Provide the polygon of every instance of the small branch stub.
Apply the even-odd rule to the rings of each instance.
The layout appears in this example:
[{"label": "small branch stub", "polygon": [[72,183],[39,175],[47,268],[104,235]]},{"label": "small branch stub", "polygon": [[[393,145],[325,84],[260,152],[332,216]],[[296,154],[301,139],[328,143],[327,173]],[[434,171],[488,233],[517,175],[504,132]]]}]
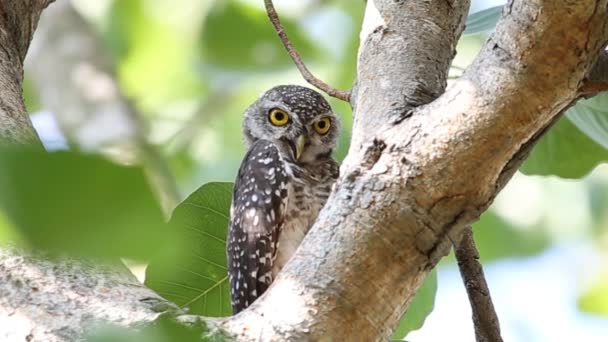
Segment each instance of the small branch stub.
[{"label": "small branch stub", "polygon": [[306,66],[303,61],[300,55],[289,39],[281,23],[273,4],[272,0],[264,0],[264,2],[268,16],[276,32],[289,55],[305,80],[310,84],[328,94],[328,95],[346,102],[350,102],[350,91],[336,89],[314,76]]},{"label": "small branch stub", "polygon": [[580,94],[585,97],[591,97],[598,94],[598,93],[608,91],[608,52],[605,50],[600,53],[600,54],[596,62],[579,89]]}]

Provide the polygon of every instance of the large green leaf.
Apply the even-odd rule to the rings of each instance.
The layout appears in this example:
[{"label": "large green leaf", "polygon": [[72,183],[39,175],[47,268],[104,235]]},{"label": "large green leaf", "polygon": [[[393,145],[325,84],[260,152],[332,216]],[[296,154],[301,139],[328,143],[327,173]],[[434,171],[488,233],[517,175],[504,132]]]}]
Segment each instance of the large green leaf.
[{"label": "large green leaf", "polygon": [[414,298],[410,304],[407,311],[401,320],[397,328],[392,337],[392,339],[402,339],[410,332],[421,328],[422,327],[427,316],[433,311],[435,298],[437,290],[437,279],[436,270],[433,270],[427,277],[417,292]]},{"label": "large green leaf", "polygon": [[579,130],[571,121],[566,118],[562,118],[536,145],[531,154],[521,167],[521,171],[529,175],[554,175],[565,178],[581,178],[591,171],[595,166],[604,161],[608,160],[608,151]]},{"label": "large green leaf", "polygon": [[0,208],[18,231],[20,238],[37,248],[86,256],[147,258],[166,238],[166,228],[161,210],[140,168],[119,166],[99,157],[68,152],[47,153],[43,151],[12,148],[1,148],[0,154]]},{"label": "large green leaf", "polygon": [[493,30],[497,23],[500,18],[503,5],[500,6],[492,7],[472,14],[468,16],[464,33],[465,35],[469,35],[486,32]]},{"label": "large green leaf", "polygon": [[567,118],[579,129],[594,141],[608,150],[608,93],[602,93],[592,98],[578,101],[575,106],[569,109],[566,114]]},{"label": "large green leaf", "polygon": [[190,313],[211,316],[226,316],[231,314],[227,269],[227,260],[225,250],[229,212],[233,183],[208,183],[198,189],[176,208],[170,221],[170,227],[179,237],[177,245],[168,245],[166,251],[153,260],[147,268],[145,284],[163,296],[183,307],[190,308]]},{"label": "large green leaf", "polygon": [[[282,67],[292,67],[293,64],[268,19],[265,11],[253,6],[234,1],[226,2],[222,1],[217,4],[206,19],[201,38],[202,54],[205,63],[211,64],[235,70],[258,71],[262,69],[274,69]],[[314,47],[294,22],[283,16],[281,21],[291,41],[306,60],[313,54]]]}]

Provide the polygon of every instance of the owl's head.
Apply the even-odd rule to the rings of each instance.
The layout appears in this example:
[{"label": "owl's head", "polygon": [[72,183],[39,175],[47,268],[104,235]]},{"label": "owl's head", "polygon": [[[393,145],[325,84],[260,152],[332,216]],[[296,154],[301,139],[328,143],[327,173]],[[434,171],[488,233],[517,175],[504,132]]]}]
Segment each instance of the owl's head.
[{"label": "owl's head", "polygon": [[318,92],[305,87],[294,85],[282,85],[273,88],[264,93],[261,97],[246,110],[243,125],[244,133],[247,144],[250,145],[257,140],[262,139],[274,142],[281,154],[301,163],[307,163],[329,157],[335,147],[339,131],[339,121],[326,100]]}]

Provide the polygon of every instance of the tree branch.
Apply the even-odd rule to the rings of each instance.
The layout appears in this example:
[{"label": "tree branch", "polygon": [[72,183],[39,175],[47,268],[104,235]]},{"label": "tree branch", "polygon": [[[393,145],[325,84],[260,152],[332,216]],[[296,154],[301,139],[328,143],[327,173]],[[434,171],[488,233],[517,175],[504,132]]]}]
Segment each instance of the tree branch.
[{"label": "tree branch", "polygon": [[[557,4],[549,0],[513,1],[508,4],[495,32],[472,65],[459,80],[438,98],[445,88],[445,77],[468,6],[464,1],[399,2],[378,0],[368,2],[359,57],[356,92],[353,96],[355,115],[352,145],[341,169],[341,176],[326,206],[300,247],[267,292],[247,310],[225,323],[227,329],[240,332],[238,336],[245,339],[312,339],[332,337],[344,339],[380,340],[388,336],[422,280],[469,224],[476,220],[489,205],[508,175],[504,170],[526,145],[577,97],[578,87],[606,43],[608,19],[605,2],[585,1]],[[578,27],[566,32],[563,27]],[[285,298],[294,300],[285,306]]]},{"label": "tree branch", "polygon": [[489,289],[484,274],[482,266],[479,261],[479,254],[476,247],[471,226],[464,229],[461,240],[455,247],[455,252],[461,276],[463,280],[468,296],[471,305],[476,337],[476,342],[498,342],[503,341],[500,332],[500,324],[493,305]]},{"label": "tree branch", "polygon": [[[606,43],[608,22],[608,1],[581,0],[567,3],[547,0],[510,1],[495,32],[470,68],[449,89],[445,90],[447,71],[470,4],[467,0],[398,1],[368,0],[359,54],[357,84],[352,100],[355,110],[353,138],[348,155],[341,168],[341,177],[313,228],[267,292],[239,315],[217,322],[239,340],[355,340],[376,341],[388,338],[424,278],[462,233],[489,205],[527,149],[561,112],[579,96],[578,89]],[[17,307],[34,308],[36,303],[24,292],[10,298]],[[92,270],[80,268],[66,273],[80,275],[71,282],[84,282]],[[6,267],[5,274],[18,273],[31,264],[28,258],[20,267]],[[53,263],[41,272],[46,280],[53,281]],[[89,317],[108,319],[89,304]],[[117,280],[110,288],[119,290],[123,285]],[[71,302],[70,292],[63,292],[65,302]],[[155,315],[151,313],[140,320],[145,323]],[[6,69],[0,69],[0,78],[6,77]],[[117,279],[112,274],[99,279]],[[78,326],[72,337],[82,332]],[[4,281],[1,286],[16,286]]]},{"label": "tree branch", "polygon": [[41,146],[40,141],[29,119],[22,99],[23,63],[28,47],[42,11],[53,0],[14,1],[10,0],[0,0],[0,51],[0,82],[2,86],[0,92],[0,144],[30,144]]},{"label": "tree branch", "polygon": [[43,255],[32,255],[22,250],[3,245],[0,251],[0,273],[4,279],[1,284],[0,309],[0,320],[2,324],[0,331],[0,341],[41,341],[50,342],[79,340],[100,321],[128,327],[152,321],[159,315],[158,311],[177,310],[175,305],[165,300],[138,282],[136,278],[119,262],[112,264],[63,258],[53,259]]},{"label": "tree branch", "polygon": [[264,2],[268,16],[271,22],[283,45],[304,79],[309,83],[319,89],[331,96],[346,102],[350,102],[350,91],[339,90],[332,87],[314,76],[306,66],[298,52],[289,39],[280,21],[272,0],[264,0]]}]

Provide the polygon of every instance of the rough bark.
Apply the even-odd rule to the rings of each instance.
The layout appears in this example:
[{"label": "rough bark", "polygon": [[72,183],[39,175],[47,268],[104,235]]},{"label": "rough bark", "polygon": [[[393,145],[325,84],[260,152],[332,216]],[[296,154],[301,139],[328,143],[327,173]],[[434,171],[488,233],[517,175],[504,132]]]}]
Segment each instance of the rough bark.
[{"label": "rough bark", "polygon": [[[496,30],[476,60],[463,76],[444,92],[447,69],[469,5],[467,0],[400,1],[376,0],[368,2],[359,55],[357,85],[352,94],[355,119],[350,151],[341,169],[341,177],[319,219],[296,253],[267,292],[247,310],[220,323],[227,331],[242,340],[382,340],[388,337],[423,279],[459,237],[464,227],[478,218],[506,182],[531,145],[563,109],[579,96],[578,90],[606,42],[608,17],[608,1],[581,0],[558,2],[550,0],[510,1]],[[125,298],[109,296],[103,299],[110,305],[119,303]],[[73,272],[82,281],[89,272],[79,268]],[[19,305],[35,305],[26,292]],[[87,314],[104,319],[99,312],[90,309]],[[11,76],[0,68],[0,78]],[[17,268],[10,268],[9,274],[17,274]],[[78,306],[79,313],[88,309]]]},{"label": "rough bark", "polygon": [[26,0],[22,1],[0,0],[0,62],[0,121],[0,143],[39,144],[39,139],[33,128],[26,111],[22,98],[23,68],[23,62],[41,13],[52,0]]},{"label": "rough bark", "polygon": [[145,287],[121,264],[104,264],[99,262],[65,259],[47,259],[44,255],[34,256],[22,250],[4,246],[0,250],[0,337],[1,341],[38,341],[42,342],[71,341],[81,339],[84,332],[94,329],[100,321],[130,327],[135,327],[156,318],[159,311],[176,307]]}]

